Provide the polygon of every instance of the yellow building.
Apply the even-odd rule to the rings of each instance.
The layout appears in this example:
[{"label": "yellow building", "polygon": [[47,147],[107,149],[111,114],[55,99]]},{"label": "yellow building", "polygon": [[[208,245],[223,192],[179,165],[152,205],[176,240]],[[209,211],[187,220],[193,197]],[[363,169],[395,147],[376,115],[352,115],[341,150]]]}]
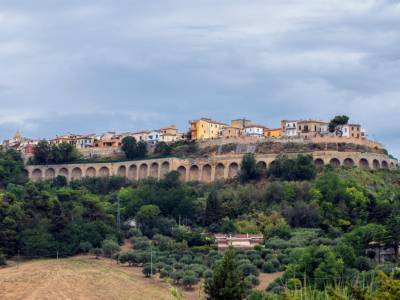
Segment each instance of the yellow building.
[{"label": "yellow building", "polygon": [[278,138],[282,136],[282,128],[268,129],[267,127],[264,131],[264,136],[267,137],[274,138]]},{"label": "yellow building", "polygon": [[191,127],[191,137],[193,140],[210,139],[217,138],[221,137],[222,131],[225,127],[228,127],[228,125],[217,121],[212,120],[208,118],[203,118],[194,121],[190,121]]}]

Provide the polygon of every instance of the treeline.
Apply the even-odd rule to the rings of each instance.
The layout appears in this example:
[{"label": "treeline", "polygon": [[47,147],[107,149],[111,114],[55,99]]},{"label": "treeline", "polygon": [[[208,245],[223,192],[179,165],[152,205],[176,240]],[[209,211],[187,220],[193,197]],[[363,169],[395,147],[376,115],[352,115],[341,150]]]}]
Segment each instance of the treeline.
[{"label": "treeline", "polygon": [[[238,178],[228,183],[218,182],[211,184],[179,181],[179,172],[171,172],[161,181],[149,179],[133,183],[122,177],[87,178],[67,184],[63,177],[37,183],[27,182],[21,159],[16,152],[1,150],[0,156],[0,251],[9,258],[18,254],[30,257],[65,256],[91,250],[99,255],[103,252],[112,257],[123,239],[130,238],[135,245],[133,253],[118,253],[114,258],[142,266],[145,274],[161,273],[175,282],[189,287],[202,278],[215,279],[222,256],[214,251],[212,233],[262,233],[265,237],[265,244],[249,252],[238,252],[233,259],[239,270],[238,278],[246,281],[245,291],[257,284],[259,273],[284,272],[283,276],[268,288],[269,295],[282,295],[287,292],[311,287],[317,290],[325,290],[339,281],[349,286],[354,285],[353,278],[372,278],[378,268],[392,276],[399,264],[395,261],[382,265],[371,262],[375,254],[366,252],[370,242],[380,242],[397,250],[400,240],[400,172],[381,170],[375,171],[356,168],[333,168],[328,166],[317,172],[310,157],[300,156],[294,158],[280,157],[268,171],[260,167],[252,154],[243,158]],[[147,265],[149,247],[155,252],[156,271]],[[207,282],[207,291],[211,295],[221,281],[216,281],[214,286]],[[195,258],[202,256],[202,262]]]},{"label": "treeline", "polygon": [[29,163],[32,164],[47,164],[68,163],[77,160],[80,156],[78,152],[74,146],[68,143],[64,142],[57,144],[50,144],[47,140],[43,140],[33,147],[34,156]]}]

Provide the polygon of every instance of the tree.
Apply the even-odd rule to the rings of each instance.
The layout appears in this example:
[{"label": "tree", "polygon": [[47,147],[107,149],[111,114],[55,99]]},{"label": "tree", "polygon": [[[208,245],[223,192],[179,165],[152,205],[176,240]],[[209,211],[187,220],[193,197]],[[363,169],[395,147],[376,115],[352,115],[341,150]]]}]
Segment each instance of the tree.
[{"label": "tree", "polygon": [[65,142],[53,146],[51,150],[51,157],[54,163],[65,163],[73,161],[77,159],[78,155],[76,150],[73,145],[70,144]]},{"label": "tree", "polygon": [[156,205],[150,204],[148,205],[143,205],[139,210],[135,217],[135,219],[144,234],[151,236],[152,234],[152,229],[155,225],[156,218],[157,218],[160,213],[160,208]]},{"label": "tree", "polygon": [[240,168],[240,179],[242,183],[248,182],[249,181],[258,179],[260,175],[260,171],[257,165],[256,159],[254,154],[250,153],[248,153],[243,156]]},{"label": "tree", "polygon": [[95,256],[96,259],[100,259],[99,258],[103,253],[102,249],[98,248],[92,248],[90,252],[93,256]]},{"label": "tree", "polygon": [[172,150],[171,146],[166,143],[162,141],[161,141],[157,143],[154,150],[154,154],[158,155],[167,156],[165,155],[170,155]]},{"label": "tree", "polygon": [[43,141],[39,141],[38,144],[33,147],[34,159],[35,163],[42,164],[48,164],[51,158],[51,145],[45,140],[41,140]]},{"label": "tree", "polygon": [[156,274],[156,270],[157,271],[155,266],[150,263],[145,263],[147,264],[144,264],[142,272],[143,272],[143,273],[146,277],[150,277],[152,275]]},{"label": "tree", "polygon": [[122,145],[121,149],[125,154],[128,159],[133,159],[137,157],[137,143],[135,138],[130,136],[129,136],[122,138]]},{"label": "tree", "polygon": [[93,247],[91,243],[86,241],[79,243],[79,250],[83,252],[84,253],[88,253]]},{"label": "tree", "polygon": [[216,191],[212,191],[208,197],[207,199],[205,213],[205,223],[206,225],[210,225],[214,223],[218,223],[221,220],[222,216],[222,210],[220,202],[217,196],[217,195]]},{"label": "tree", "polygon": [[181,277],[181,282],[186,288],[191,289],[193,285],[195,285],[199,280],[195,272],[191,271],[188,271],[184,272],[182,279]]},{"label": "tree", "polygon": [[142,158],[146,157],[147,153],[147,144],[146,142],[141,140],[141,141],[138,142],[137,147],[137,156],[138,158]]},{"label": "tree", "polygon": [[330,122],[328,126],[329,132],[334,133],[339,136],[342,136],[343,134],[343,126],[347,124],[349,120],[349,117],[345,115],[337,115],[339,116],[335,116]]},{"label": "tree", "polygon": [[244,278],[243,274],[239,271],[236,256],[235,250],[231,248],[232,249],[228,249],[223,258],[222,261],[216,263],[213,269],[213,277],[206,281],[205,290],[208,296],[207,300],[224,300],[228,299],[233,300],[241,300],[245,298],[246,289],[244,283]]},{"label": "tree", "polygon": [[5,255],[0,252],[0,266],[2,266],[6,265],[6,259]]},{"label": "tree", "polygon": [[111,257],[112,255],[120,250],[120,248],[117,242],[111,239],[105,239],[102,243],[102,250],[104,254],[108,257]]}]

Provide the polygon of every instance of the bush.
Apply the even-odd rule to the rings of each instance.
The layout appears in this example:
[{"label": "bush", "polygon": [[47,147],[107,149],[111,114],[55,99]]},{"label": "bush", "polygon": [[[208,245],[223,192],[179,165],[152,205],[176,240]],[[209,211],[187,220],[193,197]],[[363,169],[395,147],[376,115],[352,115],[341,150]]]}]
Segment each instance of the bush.
[{"label": "bush", "polygon": [[149,263],[145,263],[147,264],[144,264],[142,272],[143,272],[143,273],[146,277],[150,277],[152,275],[156,274],[156,270],[155,266]]},{"label": "bush", "polygon": [[163,268],[160,272],[160,278],[163,278],[170,277],[170,274],[172,274],[168,271],[164,269]]},{"label": "bush", "polygon": [[4,254],[0,253],[0,266],[2,266],[6,265],[6,258]]},{"label": "bush", "polygon": [[176,271],[171,274],[171,278],[172,278],[175,284],[178,284],[182,277],[183,277],[184,273],[185,272],[178,270],[180,271]]},{"label": "bush", "polygon": [[288,280],[287,287],[292,290],[297,290],[301,289],[302,286],[301,281],[297,278],[292,278]]},{"label": "bush", "polygon": [[254,287],[260,284],[260,281],[258,277],[253,275],[250,275],[245,278],[246,285],[250,285],[250,288]]},{"label": "bush", "polygon": [[203,273],[203,277],[207,279],[212,277],[213,275],[213,274],[212,270],[208,269]]},{"label": "bush", "polygon": [[123,264],[126,263],[128,263],[130,267],[131,266],[137,263],[136,258],[136,257],[133,251],[128,251],[130,252],[123,252],[119,253],[118,258],[119,262]]},{"label": "bush", "polygon": [[248,263],[250,264],[243,264],[239,266],[239,269],[244,275],[245,276],[253,275],[258,276],[259,274],[259,272],[256,266],[252,264]]},{"label": "bush", "polygon": [[360,256],[361,257],[357,257],[354,264],[356,268],[360,271],[368,271],[372,269],[371,264],[368,258]]},{"label": "bush", "polygon": [[270,262],[265,262],[262,266],[262,272],[267,273],[272,273],[276,272],[276,269],[272,263],[272,262],[268,261]]},{"label": "bush", "polygon": [[96,259],[99,259],[99,255],[100,257],[103,253],[103,250],[99,248],[92,248],[90,251],[90,253],[94,256],[95,256]]},{"label": "bush", "polygon": [[280,294],[284,289],[281,285],[276,282],[271,282],[273,283],[270,283],[266,289],[267,292],[270,292],[276,294]]},{"label": "bush", "polygon": [[91,243],[86,241],[79,243],[79,250],[84,253],[88,253],[93,247]]},{"label": "bush", "polygon": [[183,276],[180,281],[181,281],[182,285],[186,286],[185,287],[190,289],[191,287],[199,281],[198,277],[197,277],[195,272],[191,271],[187,271],[185,272],[184,272]]},{"label": "bush", "polygon": [[107,257],[111,257],[112,255],[120,250],[118,243],[111,239],[105,239],[102,243],[102,250],[103,252]]},{"label": "bush", "polygon": [[127,238],[137,237],[141,237],[142,235],[142,231],[141,233],[140,229],[136,228],[132,228],[128,230],[127,234]]}]

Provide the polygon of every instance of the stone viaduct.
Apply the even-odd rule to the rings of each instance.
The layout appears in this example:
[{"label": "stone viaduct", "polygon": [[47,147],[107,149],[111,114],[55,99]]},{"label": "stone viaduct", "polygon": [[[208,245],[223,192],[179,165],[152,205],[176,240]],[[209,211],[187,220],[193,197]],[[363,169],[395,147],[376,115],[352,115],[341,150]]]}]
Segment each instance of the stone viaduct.
[{"label": "stone viaduct", "polygon": [[[51,179],[57,176],[62,176],[66,177],[68,181],[76,180],[86,177],[104,177],[116,175],[125,176],[132,180],[138,180],[151,177],[159,179],[163,177],[167,172],[174,170],[179,171],[182,181],[192,181],[211,182],[219,180],[224,180],[235,177],[239,170],[241,161],[243,154],[234,154],[230,155],[221,155],[208,158],[185,159],[177,158],[166,158],[139,160],[118,162],[90,163],[77,163],[50,165],[31,165],[25,166],[30,179],[35,182],[46,179]],[[343,166],[348,167],[358,166],[359,167],[373,169],[397,169],[399,166],[397,160],[391,159],[386,155],[371,153],[326,151],[312,152],[315,165],[318,167],[329,164],[335,167]],[[266,169],[275,161],[277,154],[256,154],[257,162],[261,168]],[[297,156],[297,154],[288,154],[288,157],[292,157]]]}]

